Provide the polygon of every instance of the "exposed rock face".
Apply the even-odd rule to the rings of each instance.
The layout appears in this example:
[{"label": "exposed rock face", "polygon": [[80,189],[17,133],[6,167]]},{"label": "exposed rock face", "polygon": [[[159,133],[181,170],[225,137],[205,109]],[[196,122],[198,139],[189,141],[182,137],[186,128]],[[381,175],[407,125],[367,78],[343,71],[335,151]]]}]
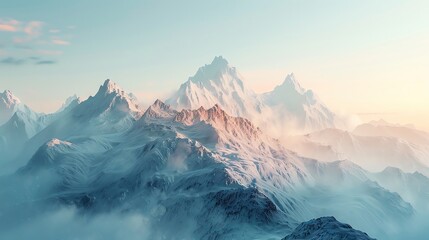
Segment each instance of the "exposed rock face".
[{"label": "exposed rock face", "polygon": [[281,240],[343,240],[369,240],[373,239],[365,233],[358,230],[353,229],[350,225],[342,223],[338,221],[333,217],[323,217],[315,219],[302,223],[289,235]]}]

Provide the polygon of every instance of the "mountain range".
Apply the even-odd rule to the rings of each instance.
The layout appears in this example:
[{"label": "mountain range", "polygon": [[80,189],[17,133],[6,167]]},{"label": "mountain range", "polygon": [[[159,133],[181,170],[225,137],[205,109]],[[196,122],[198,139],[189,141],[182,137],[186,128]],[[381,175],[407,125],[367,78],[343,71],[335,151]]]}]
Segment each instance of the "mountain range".
[{"label": "mountain range", "polygon": [[[312,91],[303,89],[293,75],[288,75],[284,83],[268,93],[258,94],[247,88],[238,72],[221,57],[216,57],[212,63],[201,68],[166,101],[157,100],[146,109],[141,109],[134,95],[125,91],[111,80],[106,80],[94,95],[83,101],[75,97],[68,100],[59,111],[52,114],[35,114],[7,90],[2,96],[6,116],[11,116],[0,128],[1,144],[0,155],[8,164],[2,164],[5,173],[0,179],[0,198],[5,200],[0,206],[0,236],[13,236],[10,229],[26,227],[32,220],[64,208],[77,208],[79,217],[89,221],[97,216],[114,213],[124,217],[131,213],[141,214],[148,228],[144,239],[283,239],[317,239],[318,235],[330,239],[345,239],[349,235],[357,239],[367,239],[371,236],[382,239],[394,239],[406,227],[428,210],[429,184],[425,161],[428,134],[413,128],[373,122],[359,126],[351,132],[340,130],[339,118],[321,102]],[[275,126],[286,131],[279,134],[298,131],[306,134],[291,137],[290,142],[280,141],[271,130]],[[337,222],[336,218],[368,233],[353,230],[349,225]]]},{"label": "mountain range", "polygon": [[166,100],[166,103],[178,110],[185,109],[197,109],[202,106],[208,108],[217,104],[229,114],[250,119],[256,124],[270,133],[270,134],[279,136],[278,130],[281,129],[280,134],[303,133],[323,129],[329,127],[344,126],[339,118],[310,90],[305,90],[295,79],[294,74],[289,74],[281,85],[277,86],[273,91],[261,94],[257,94],[246,86],[242,76],[240,75],[235,67],[230,66],[227,60],[220,56],[215,57],[211,64],[199,68],[195,75],[191,77],[184,83],[180,87],[176,93]]}]

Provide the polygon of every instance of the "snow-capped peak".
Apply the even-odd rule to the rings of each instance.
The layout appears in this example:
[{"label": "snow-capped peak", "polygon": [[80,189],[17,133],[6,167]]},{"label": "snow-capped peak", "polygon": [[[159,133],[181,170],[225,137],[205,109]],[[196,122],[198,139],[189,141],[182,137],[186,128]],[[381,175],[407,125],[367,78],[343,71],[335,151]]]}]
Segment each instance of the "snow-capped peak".
[{"label": "snow-capped peak", "polygon": [[161,101],[162,100],[157,99],[145,112],[142,117],[142,121],[146,121],[151,119],[155,119],[157,120],[162,119],[171,120],[177,112],[178,111],[172,110],[170,106]]},{"label": "snow-capped peak", "polygon": [[301,94],[303,94],[307,91],[302,87],[301,87],[300,83],[296,80],[294,73],[291,73],[287,75],[283,83],[279,86],[276,88],[282,88],[290,90],[294,90]]},{"label": "snow-capped peak", "polygon": [[199,69],[203,69],[203,68],[207,69],[216,70],[222,72],[224,72],[228,70],[228,68],[236,69],[234,67],[230,67],[229,64],[229,63],[226,59],[221,56],[215,56],[210,65],[205,65],[205,67]]},{"label": "snow-capped peak", "polygon": [[103,85],[101,85],[97,94],[100,93],[106,94],[115,93],[119,93],[119,94],[123,92],[122,88],[118,87],[120,86],[116,84],[116,83],[109,79],[108,79],[104,81]]},{"label": "snow-capped peak", "polygon": [[135,112],[139,112],[138,101],[134,94],[125,92],[118,84],[109,79],[107,79],[100,87],[98,93],[97,91],[96,97],[99,96],[105,96],[113,94],[113,95],[118,96],[127,102],[131,111]]},{"label": "snow-capped peak", "polygon": [[89,117],[104,116],[107,114],[113,114],[119,119],[125,116],[131,116],[135,119],[139,118],[141,114],[138,103],[134,95],[126,93],[120,86],[109,79],[107,79],[100,87],[98,91],[95,95],[90,97],[84,101],[77,107],[73,111],[76,116],[85,116]]},{"label": "snow-capped peak", "polygon": [[260,104],[254,92],[246,88],[239,73],[237,71],[235,67],[231,67],[223,57],[215,57],[211,63],[199,68],[195,75],[189,78],[172,97],[165,102],[177,110],[188,109],[197,109],[202,106],[207,109],[217,104],[229,114],[233,116],[252,117],[254,111],[260,110]]},{"label": "snow-capped peak", "polygon": [[266,93],[262,95],[263,102],[273,110],[276,116],[280,116],[280,119],[277,119],[276,122],[291,124],[291,128],[300,130],[304,132],[309,132],[327,128],[336,127],[336,117],[334,113],[314,94],[312,90],[307,90],[303,88],[295,78],[294,74],[289,74],[281,85],[277,86],[273,91]]},{"label": "snow-capped peak", "polygon": [[160,100],[158,98],[151,106],[151,107],[165,110],[170,109],[170,106],[169,106]]},{"label": "snow-capped peak", "polygon": [[208,86],[213,85],[209,82],[213,82],[217,85],[226,85],[220,87],[227,87],[228,84],[231,87],[238,87],[233,85],[236,84],[243,89],[243,84],[241,78],[238,74],[235,68],[230,66],[227,60],[220,56],[216,56],[210,64],[204,66],[199,68],[197,72],[194,76],[190,78],[191,81],[198,84],[202,84]]},{"label": "snow-capped peak", "polygon": [[297,104],[296,101],[300,102],[305,101],[311,103],[317,101],[312,91],[304,89],[296,79],[294,73],[289,73],[281,85],[279,85],[272,91],[265,95],[270,95],[271,101],[282,102],[293,104]]},{"label": "snow-capped peak", "polygon": [[2,94],[0,91],[0,125],[1,125],[7,122],[20,107],[24,109],[27,107],[23,104],[21,102],[11,91],[7,90],[5,90]]},{"label": "snow-capped peak", "polygon": [[79,97],[75,94],[75,95],[68,97],[65,102],[64,102],[59,110],[57,110],[57,112],[61,112],[70,107],[73,107],[77,105],[82,102],[81,98]]},{"label": "snow-capped peak", "polygon": [[3,103],[9,108],[13,107],[13,106],[18,104],[22,102],[9,90],[6,90],[2,93],[0,93],[0,97]]}]

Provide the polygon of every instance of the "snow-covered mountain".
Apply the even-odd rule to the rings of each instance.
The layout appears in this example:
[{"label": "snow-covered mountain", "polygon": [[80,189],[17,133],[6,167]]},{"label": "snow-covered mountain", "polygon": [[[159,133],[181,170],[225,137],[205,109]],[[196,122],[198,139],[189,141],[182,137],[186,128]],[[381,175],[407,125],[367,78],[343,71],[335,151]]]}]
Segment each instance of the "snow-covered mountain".
[{"label": "snow-covered mountain", "polygon": [[[245,89],[239,77],[222,58],[216,58],[213,64],[204,67],[184,85],[185,93],[197,85],[198,93],[174,100],[175,108],[157,99],[145,112],[141,111],[134,96],[126,92],[109,79],[105,81],[94,96],[75,104],[76,97],[42,129],[23,143],[18,155],[14,160],[15,167],[22,166],[13,175],[0,177],[0,199],[5,199],[0,204],[0,238],[13,236],[9,229],[23,230],[35,219],[45,219],[47,214],[70,208],[77,209],[75,217],[85,224],[114,212],[120,220],[132,213],[142,217],[132,219],[132,223],[144,222],[148,228],[143,239],[280,239],[287,235],[308,237],[318,233],[345,236],[349,234],[363,235],[329,217],[301,224],[302,222],[323,216],[333,216],[377,238],[393,239],[402,228],[406,227],[428,210],[429,194],[429,180],[424,174],[405,172],[401,170],[424,169],[410,149],[416,145],[396,136],[389,130],[389,136],[364,136],[335,129],[326,129],[303,136],[299,140],[305,143],[291,150],[267,133],[264,125],[255,124],[251,119],[239,115],[256,114],[263,120],[264,113],[277,107],[288,112],[304,105],[312,108],[311,114],[327,117],[329,112],[313,95],[299,86],[292,76],[272,93],[259,96]],[[369,155],[385,164],[401,167],[382,169],[378,172],[369,172],[365,165]],[[209,105],[181,109],[180,104],[202,98]],[[283,92],[293,90],[290,94],[298,103],[289,100],[283,102]],[[229,99],[225,109],[221,102],[212,104],[218,98]],[[244,107],[229,105],[230,101],[241,102]],[[312,158],[320,158],[319,152],[324,152],[326,158],[321,161]],[[223,66],[221,75],[213,74],[219,66]],[[50,226],[53,221],[42,221],[42,227]],[[353,156],[342,161],[345,152]],[[13,128],[14,124],[6,124],[8,130]],[[278,119],[286,119],[290,114],[286,114]],[[25,132],[25,127],[15,128]],[[222,90],[227,84],[229,91]],[[241,97],[233,100],[237,93]],[[203,85],[201,79],[207,80]]]},{"label": "snow-covered mountain", "polygon": [[[76,95],[68,98],[58,111],[55,113],[50,114],[40,113],[34,111],[29,107],[20,101],[13,93],[7,90],[2,93],[0,93],[0,97],[2,101],[0,101],[0,126],[4,125],[8,125],[16,128],[23,127],[20,131],[25,132],[26,137],[30,138],[40,131],[56,118],[56,114],[57,115],[65,110],[72,108],[81,102],[81,101]],[[3,127],[5,128],[12,129],[9,127]]]},{"label": "snow-covered mountain", "polygon": [[20,100],[10,91],[6,90],[2,93],[0,93],[0,125],[1,125],[8,121],[19,107],[22,105]]},{"label": "snow-covered mountain", "polygon": [[64,111],[55,118],[49,125],[26,142],[22,151],[17,157],[15,161],[18,164],[23,164],[28,160],[30,156],[36,152],[38,148],[46,142],[54,138],[62,139],[66,137],[78,136],[96,136],[106,134],[116,134],[121,131],[129,129],[141,114],[137,101],[133,95],[127,93],[115,83],[108,79],[100,87],[98,91],[94,96],[90,96],[87,100],[81,102],[73,107],[68,111]]},{"label": "snow-covered mountain", "polygon": [[376,136],[389,137],[399,139],[407,142],[411,144],[422,146],[429,146],[429,133],[417,129],[411,125],[401,125],[389,123],[383,120],[379,120],[377,121],[373,121],[363,124],[359,125],[353,130],[353,134],[361,136],[367,136],[378,137]]},{"label": "snow-covered mountain", "polygon": [[329,110],[311,90],[306,90],[300,86],[293,74],[289,74],[283,83],[270,92],[262,94],[257,94],[247,87],[243,78],[238,72],[235,67],[230,66],[227,60],[221,57],[215,57],[211,64],[201,67],[194,76],[190,78],[165,102],[177,110],[186,109],[197,109],[200,107],[209,108],[217,104],[229,114],[250,119],[257,125],[275,137],[296,132],[306,132],[323,129],[329,127],[342,126],[340,121],[333,112]]},{"label": "snow-covered mountain", "polygon": [[71,109],[78,105],[78,104],[82,102],[82,99],[75,94],[75,95],[68,97],[62,105],[56,112],[57,113],[62,112],[67,109]]},{"label": "snow-covered mountain", "polygon": [[417,145],[394,137],[376,136],[367,136],[357,135],[351,132],[331,128],[320,131],[311,133],[304,136],[297,136],[285,143],[288,147],[303,156],[314,158],[324,161],[332,161],[336,159],[347,159],[370,171],[381,171],[387,167],[395,167],[407,172],[411,172],[419,171],[429,177],[429,145],[425,146]]},{"label": "snow-covered mountain", "polygon": [[38,133],[55,120],[60,117],[80,103],[80,101],[77,97],[69,98],[63,105],[61,109],[54,113],[49,114],[39,113],[35,112],[26,105],[20,102],[18,98],[12,95],[10,91],[5,91],[11,104],[8,105],[12,108],[8,109],[14,113],[12,115],[4,124],[0,126],[0,156],[2,160],[0,163],[4,169],[3,164],[13,159],[20,150],[24,143]]},{"label": "snow-covered mountain", "polygon": [[371,178],[379,183],[383,187],[397,193],[401,195],[404,200],[412,204],[417,209],[422,212],[427,212],[429,209],[429,203],[425,200],[429,198],[429,178],[418,172],[406,173],[397,168],[388,167],[382,171],[378,173],[374,173]]},{"label": "snow-covered mountain", "polygon": [[292,129],[302,129],[305,131],[311,131],[335,127],[339,123],[335,124],[337,120],[335,115],[327,106],[322,103],[320,99],[316,96],[312,90],[307,90],[302,87],[295,78],[294,74],[289,74],[281,85],[277,86],[273,91],[262,94],[263,102],[269,107],[272,112],[272,116],[276,120],[277,124],[280,122],[285,122],[291,124],[288,126]]},{"label": "snow-covered mountain", "polygon": [[[404,201],[400,196],[379,185],[369,172],[349,162],[322,163],[315,160],[303,158],[289,151],[245,118],[231,116],[218,105],[212,107],[178,111],[158,100],[140,117],[141,113],[128,94],[111,81],[106,81],[100,88],[96,95],[81,103],[33,137],[25,145],[21,159],[29,162],[13,177],[34,179],[23,188],[30,189],[43,185],[46,192],[37,198],[44,199],[41,209],[53,203],[63,206],[72,205],[95,214],[113,210],[121,212],[138,212],[146,216],[151,230],[148,239],[183,239],[280,238],[289,234],[298,223],[320,216],[334,215],[375,236],[385,236],[387,227],[399,224],[414,216],[414,206]],[[33,202],[24,200],[22,208],[30,207]],[[28,218],[31,211],[21,213]],[[8,190],[0,194],[11,194]]]},{"label": "snow-covered mountain", "polygon": [[209,108],[217,104],[230,114],[234,116],[251,117],[261,113],[262,104],[255,93],[246,87],[240,75],[235,68],[230,66],[226,59],[219,56],[214,58],[212,63],[199,68],[195,75],[189,78],[185,83],[181,85],[178,91],[165,102],[177,110],[188,109],[197,109],[201,107]]},{"label": "snow-covered mountain", "polygon": [[406,172],[411,173],[417,171],[429,177],[429,134],[423,131],[407,126],[388,123],[384,121],[374,121],[357,126],[353,131],[347,131],[331,128],[318,131],[305,135],[291,137],[286,141],[282,142],[289,148],[304,156],[314,158],[324,161],[333,161],[337,159],[347,159],[371,171],[381,171],[388,167],[394,167]]}]

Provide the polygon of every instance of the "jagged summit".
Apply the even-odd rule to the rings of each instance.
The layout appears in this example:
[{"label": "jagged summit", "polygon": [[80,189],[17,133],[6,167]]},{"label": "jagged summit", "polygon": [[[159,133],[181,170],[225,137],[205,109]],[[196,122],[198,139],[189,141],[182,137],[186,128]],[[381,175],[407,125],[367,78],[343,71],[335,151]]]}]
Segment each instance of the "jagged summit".
[{"label": "jagged summit", "polygon": [[21,103],[20,99],[15,96],[10,90],[6,90],[2,93],[0,93],[0,98],[4,104],[5,104],[9,107],[13,107],[11,106]]},{"label": "jagged summit", "polygon": [[170,106],[161,101],[160,99],[156,99],[156,100],[151,106],[151,107],[155,107],[161,109],[170,109]]},{"label": "jagged summit", "polygon": [[304,132],[308,132],[320,130],[326,128],[331,128],[336,127],[336,117],[334,113],[316,96],[312,90],[308,90],[302,87],[296,79],[294,73],[287,75],[287,76],[282,84],[274,88],[274,90],[263,94],[262,97],[263,101],[269,108],[275,112],[276,116],[281,118],[276,122],[282,121],[287,124],[292,124],[292,129],[300,129]]},{"label": "jagged summit", "polygon": [[157,99],[145,112],[141,118],[141,121],[155,120],[164,119],[171,120],[177,112],[178,111],[172,110],[170,106],[161,101],[162,100]]},{"label": "jagged summit", "polygon": [[67,98],[60,108],[60,109],[57,110],[57,112],[61,112],[67,109],[70,109],[76,106],[82,102],[82,99],[75,94],[74,95]]},{"label": "jagged summit", "polygon": [[90,97],[84,101],[73,111],[76,116],[80,116],[93,117],[101,116],[101,117],[112,114],[119,118],[126,116],[131,116],[135,119],[140,117],[141,114],[138,103],[134,95],[130,94],[126,92],[117,84],[108,78],[100,87],[98,91],[95,95]]},{"label": "jagged summit", "polygon": [[178,113],[175,118],[175,121],[184,123],[185,124],[190,125],[200,121],[215,122],[226,122],[228,118],[232,118],[217,104],[214,105],[214,106],[208,109],[201,107],[196,110],[189,110],[185,109]]},{"label": "jagged summit", "polygon": [[219,87],[237,87],[236,84],[242,91],[244,87],[241,78],[237,72],[235,67],[230,66],[227,60],[220,56],[215,57],[211,63],[199,68],[195,75],[188,80],[200,85],[204,85],[207,87],[213,87],[213,85],[217,85]]},{"label": "jagged summit", "polygon": [[[96,95],[104,95],[104,96],[108,95],[112,95],[112,94],[118,97],[124,102],[126,102],[130,111],[135,112],[135,113],[140,112],[137,98],[134,94],[125,92],[118,84],[109,79],[108,78],[100,88]],[[116,101],[116,97],[112,100]]]},{"label": "jagged summit", "polygon": [[198,69],[196,73],[193,77],[189,78],[195,81],[202,80],[202,78],[206,78],[206,80],[210,80],[210,78],[220,77],[218,76],[221,74],[227,72],[227,70],[231,70],[236,68],[230,66],[227,60],[220,56],[218,56],[214,58],[210,64],[206,64]]},{"label": "jagged summit", "polygon": [[101,85],[97,94],[105,94],[116,93],[120,94],[124,92],[120,86],[111,80],[110,79],[106,79],[103,84],[104,85]]},{"label": "jagged summit", "polygon": [[[202,132],[210,132],[211,139],[210,142],[219,146],[229,146],[227,147],[236,149],[243,148],[246,146],[252,149],[258,149],[262,146],[262,141],[271,142],[272,140],[263,134],[258,127],[254,126],[252,122],[245,118],[231,116],[222,109],[220,105],[216,104],[214,106],[208,109],[201,107],[195,110],[191,110],[185,109],[175,115],[174,121],[189,127],[199,129],[196,135],[201,135]],[[206,143],[207,139],[198,139]]]},{"label": "jagged summit", "polygon": [[294,90],[299,93],[303,95],[306,91],[300,84],[296,79],[294,73],[291,73],[287,75],[284,81],[281,85],[277,86],[276,89],[279,88],[280,90],[280,88],[284,90]]},{"label": "jagged summit", "polygon": [[165,102],[177,110],[188,109],[199,109],[201,106],[207,109],[217,104],[229,114],[233,116],[250,117],[254,115],[253,112],[260,110],[260,103],[257,98],[255,93],[246,87],[240,75],[235,68],[229,65],[227,60],[222,57],[215,57],[212,63],[199,68],[195,75],[189,78],[186,82],[182,84],[178,91]]},{"label": "jagged summit", "polygon": [[[282,84],[275,87],[273,91],[266,93],[265,96],[271,104],[275,104],[284,103],[291,106],[293,105],[306,104],[314,104],[317,100],[312,90],[307,90],[301,86],[299,82],[296,80],[295,75],[292,73],[287,75],[287,76]],[[292,106],[295,107],[297,106]]]},{"label": "jagged summit", "polygon": [[13,94],[10,90],[5,90],[2,94],[0,91],[0,125],[1,125],[7,122],[14,114],[19,108],[28,108],[23,104],[21,103],[20,99]]},{"label": "jagged summit", "polygon": [[215,56],[211,64],[211,65],[226,66],[229,64],[227,60],[221,56]]}]

